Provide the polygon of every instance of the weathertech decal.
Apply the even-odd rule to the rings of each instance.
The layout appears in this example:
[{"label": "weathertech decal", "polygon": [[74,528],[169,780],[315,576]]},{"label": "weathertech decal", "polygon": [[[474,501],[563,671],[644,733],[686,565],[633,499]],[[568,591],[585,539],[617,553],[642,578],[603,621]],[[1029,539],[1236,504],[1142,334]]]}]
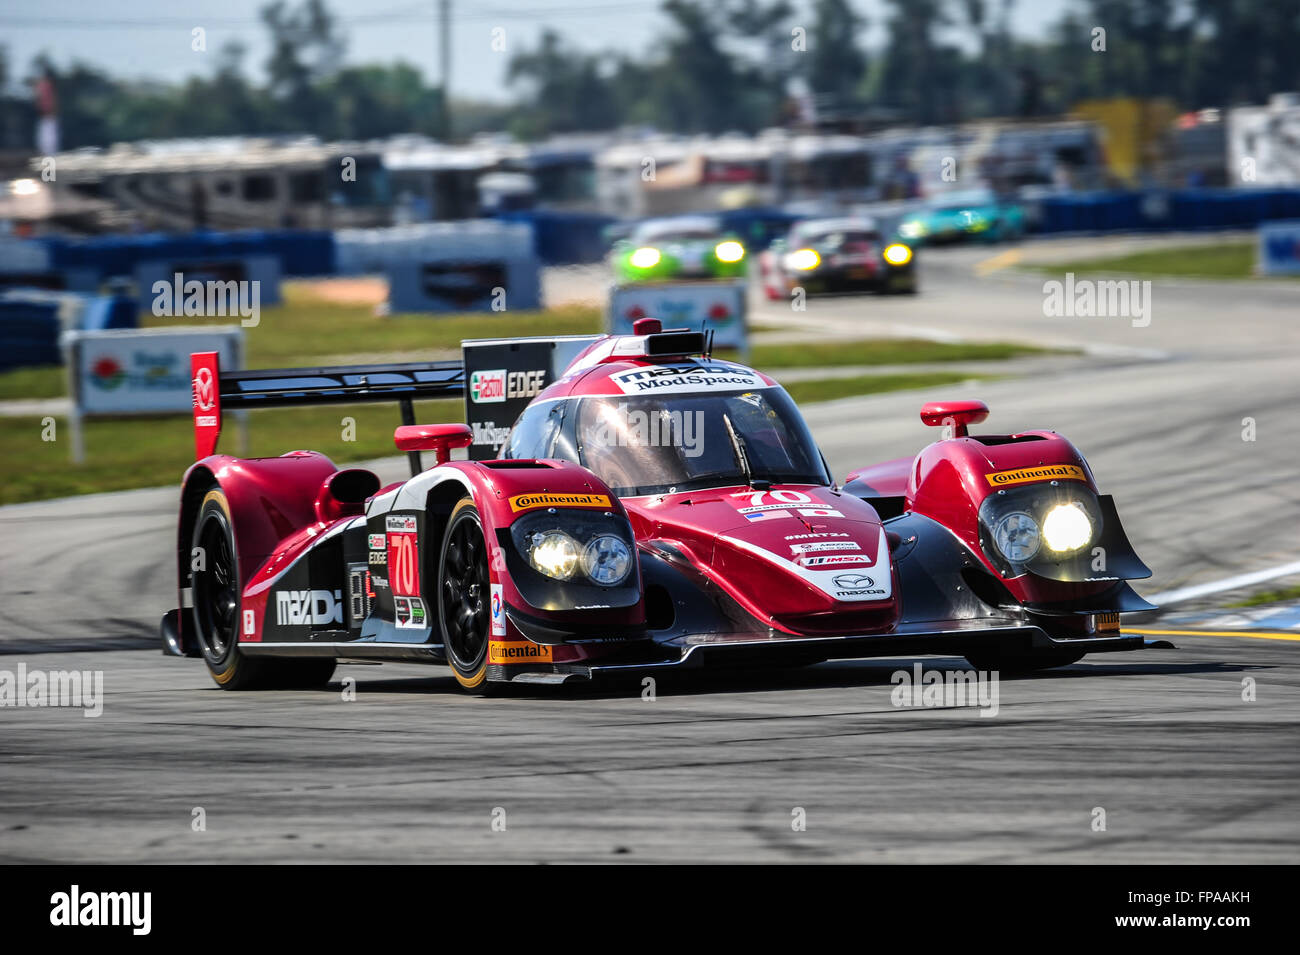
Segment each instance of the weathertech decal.
[{"label": "weathertech decal", "polygon": [[509,664],[535,662],[552,663],[552,648],[548,645],[541,645],[526,641],[510,641],[490,640],[488,647],[488,663],[493,664]]},{"label": "weathertech decal", "polygon": [[998,487],[1054,479],[1086,481],[1086,476],[1082,468],[1072,465],[1052,465],[989,473],[984,475],[991,486]]},{"label": "weathertech decal", "polygon": [[519,495],[509,498],[511,510],[517,512],[539,507],[612,507],[611,502],[608,496],[589,494],[561,494],[534,493]]}]

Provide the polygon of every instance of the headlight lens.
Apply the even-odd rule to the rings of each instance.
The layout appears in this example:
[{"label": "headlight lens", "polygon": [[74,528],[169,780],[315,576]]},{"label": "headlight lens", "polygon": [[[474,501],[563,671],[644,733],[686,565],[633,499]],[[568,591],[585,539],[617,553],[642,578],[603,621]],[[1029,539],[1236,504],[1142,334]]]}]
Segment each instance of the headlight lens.
[{"label": "headlight lens", "polygon": [[561,531],[551,531],[532,535],[528,552],[528,558],[533,567],[547,575],[560,580],[569,580],[578,566],[579,548],[577,542],[569,535]]},{"label": "headlight lens", "polygon": [[589,542],[583,550],[582,557],[582,567],[585,574],[594,582],[603,586],[613,586],[622,581],[627,575],[631,567],[631,553],[626,543],[619,538],[611,535],[601,535]]},{"label": "headlight lens", "polygon": [[1075,551],[1087,545],[1092,536],[1092,525],[1088,515],[1082,507],[1075,503],[1056,504],[1047,512],[1042,525],[1042,538],[1049,550],[1058,553]]},{"label": "headlight lens", "polygon": [[1021,511],[1013,511],[1002,517],[994,527],[994,540],[997,547],[1009,561],[1021,563],[1028,561],[1038,552],[1040,544],[1040,531],[1037,522],[1028,514]]},{"label": "headlight lens", "polygon": [[912,258],[912,251],[908,246],[898,243],[887,245],[883,252],[883,256],[887,263],[891,265],[898,266],[906,265]]},{"label": "headlight lens", "polygon": [[730,240],[719,243],[715,248],[715,254],[718,259],[725,263],[733,263],[738,262],[744,257],[745,251],[743,247],[740,243],[733,240]]},{"label": "headlight lens", "polygon": [[799,270],[810,270],[816,268],[820,263],[820,257],[814,249],[799,249],[786,256],[785,262],[788,268]]},{"label": "headlight lens", "polygon": [[634,267],[644,269],[654,268],[661,260],[661,255],[658,249],[653,247],[642,247],[635,250],[630,257],[630,262]]}]

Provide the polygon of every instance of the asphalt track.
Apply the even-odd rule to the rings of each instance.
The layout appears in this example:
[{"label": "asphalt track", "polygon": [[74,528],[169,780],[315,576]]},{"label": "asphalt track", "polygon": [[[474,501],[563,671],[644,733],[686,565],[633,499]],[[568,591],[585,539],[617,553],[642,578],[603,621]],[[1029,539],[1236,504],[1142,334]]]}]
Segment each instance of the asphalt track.
[{"label": "asphalt track", "polygon": [[[1173,636],[1180,649],[1097,656],[1050,675],[1001,681],[998,714],[983,718],[978,708],[898,708],[891,701],[891,674],[911,661],[833,662],[804,670],[661,679],[650,702],[636,683],[570,693],[540,688],[503,699],[466,699],[442,671],[399,665],[342,667],[329,691],[237,695],[216,690],[199,662],[166,660],[150,649],[158,616],[170,605],[174,492],[153,490],[0,508],[0,668],[102,670],[105,708],[97,719],[68,708],[0,708],[0,861],[818,861],[1299,862],[1300,641],[1234,636]],[[1042,313],[1044,279],[999,269],[998,250],[961,250],[928,257],[916,299],[825,299],[796,314],[779,304],[759,307],[756,322],[831,338],[902,332],[1086,346],[1088,353],[995,382],[810,405],[805,412],[837,475],[869,461],[911,454],[932,437],[915,417],[918,404],[930,397],[979,395],[991,404],[990,429],[1057,428],[1081,445],[1104,489],[1116,496],[1131,539],[1155,572],[1148,593],[1266,568],[1297,558],[1300,371],[1300,286],[1155,282],[1149,326],[1122,319],[1047,319]],[[1243,418],[1255,419],[1255,441],[1242,440]],[[933,659],[926,666],[956,671],[961,661]],[[344,700],[345,677],[356,679],[356,701]],[[197,807],[206,813],[206,832],[191,828]],[[804,832],[791,828],[798,808],[807,815]],[[382,464],[396,478],[401,461]]]}]

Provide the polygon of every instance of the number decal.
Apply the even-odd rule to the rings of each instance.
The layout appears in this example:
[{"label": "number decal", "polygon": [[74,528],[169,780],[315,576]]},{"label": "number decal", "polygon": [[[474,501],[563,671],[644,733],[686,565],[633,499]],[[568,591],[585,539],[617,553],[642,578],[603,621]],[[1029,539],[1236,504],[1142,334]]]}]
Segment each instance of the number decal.
[{"label": "number decal", "polygon": [[416,533],[388,533],[388,558],[390,585],[393,594],[404,596],[420,596],[420,582],[416,538]]}]

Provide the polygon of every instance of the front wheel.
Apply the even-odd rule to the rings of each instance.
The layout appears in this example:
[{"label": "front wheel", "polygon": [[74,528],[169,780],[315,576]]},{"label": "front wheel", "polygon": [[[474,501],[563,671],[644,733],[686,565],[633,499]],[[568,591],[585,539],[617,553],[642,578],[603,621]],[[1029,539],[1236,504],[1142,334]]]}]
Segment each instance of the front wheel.
[{"label": "front wheel", "polygon": [[484,695],[489,689],[487,677],[491,593],[486,543],[479,514],[471,498],[465,497],[452,510],[443,540],[439,564],[440,597],[438,618],[447,661],[457,682],[468,691]]},{"label": "front wheel", "polygon": [[973,668],[980,671],[998,671],[1002,673],[1026,673],[1070,665],[1085,657],[1085,651],[1054,649],[1052,650],[1009,653],[993,650],[989,650],[967,654],[966,659]]}]

